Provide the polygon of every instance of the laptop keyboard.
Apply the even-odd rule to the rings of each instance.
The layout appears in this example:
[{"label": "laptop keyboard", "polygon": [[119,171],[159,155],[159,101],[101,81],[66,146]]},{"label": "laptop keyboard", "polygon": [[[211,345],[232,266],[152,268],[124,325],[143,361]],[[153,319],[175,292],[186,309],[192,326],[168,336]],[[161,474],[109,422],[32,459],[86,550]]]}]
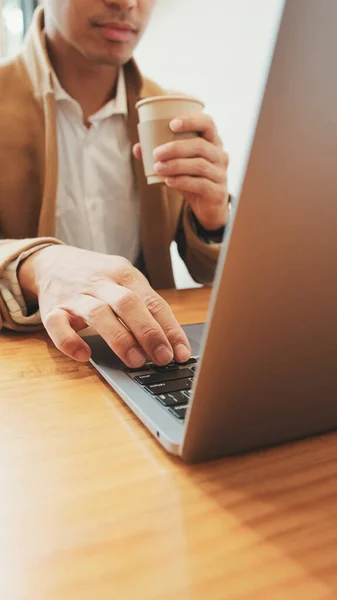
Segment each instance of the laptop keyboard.
[{"label": "laptop keyboard", "polygon": [[140,370],[126,369],[126,373],[151,396],[171,413],[175,417],[180,420],[184,420],[185,417],[194,377],[199,357],[192,357],[184,364],[173,362],[163,367],[148,363]]}]

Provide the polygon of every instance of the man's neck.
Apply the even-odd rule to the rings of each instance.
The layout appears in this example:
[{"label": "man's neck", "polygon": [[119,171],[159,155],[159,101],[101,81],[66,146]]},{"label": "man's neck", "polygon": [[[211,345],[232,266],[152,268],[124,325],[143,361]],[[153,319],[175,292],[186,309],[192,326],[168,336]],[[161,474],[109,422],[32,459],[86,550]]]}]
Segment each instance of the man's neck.
[{"label": "man's neck", "polygon": [[57,35],[49,36],[47,31],[46,37],[48,54],[55,72],[61,85],[66,92],[79,103],[82,109],[84,123],[88,126],[88,120],[90,116],[94,114],[116,95],[118,75],[118,68],[110,65],[98,65],[90,62],[83,55]]}]

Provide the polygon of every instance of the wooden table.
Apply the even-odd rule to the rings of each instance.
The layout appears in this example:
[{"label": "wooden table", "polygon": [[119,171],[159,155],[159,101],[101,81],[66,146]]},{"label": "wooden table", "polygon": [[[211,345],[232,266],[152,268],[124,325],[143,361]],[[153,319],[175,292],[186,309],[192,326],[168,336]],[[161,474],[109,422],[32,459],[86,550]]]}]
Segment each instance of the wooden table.
[{"label": "wooden table", "polygon": [[[44,334],[0,334],[0,600],[293,600],[337,599],[337,437],[331,435],[252,455],[191,467],[168,456],[89,365],[76,364],[55,350]],[[182,323],[205,318],[209,289],[165,293]]]}]

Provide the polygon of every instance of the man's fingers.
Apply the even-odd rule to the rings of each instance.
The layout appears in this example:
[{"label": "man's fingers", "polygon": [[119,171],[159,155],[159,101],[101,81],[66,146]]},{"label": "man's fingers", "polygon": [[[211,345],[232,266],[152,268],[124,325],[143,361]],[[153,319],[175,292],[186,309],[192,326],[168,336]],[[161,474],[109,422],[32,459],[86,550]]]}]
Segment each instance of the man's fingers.
[{"label": "man's fingers", "polygon": [[120,272],[118,278],[119,283],[135,293],[140,299],[142,304],[160,326],[173,351],[175,360],[179,362],[185,362],[191,356],[191,348],[187,337],[183,330],[176,319],[170,307],[164,299],[152,289],[148,281],[141,273],[130,265],[124,267]]},{"label": "man's fingers", "polygon": [[[169,341],[163,330],[157,320],[150,313],[140,295],[131,289],[133,285],[137,286],[135,277],[134,284],[130,283],[128,288],[113,284],[108,283],[101,285],[97,291],[99,298],[110,305],[113,311],[122,321],[132,333],[134,337],[146,354],[156,363],[162,365],[169,363],[173,358],[173,350]],[[137,284],[140,290],[141,284]]]},{"label": "man's fingers", "polygon": [[154,152],[154,157],[157,162],[163,162],[174,159],[201,158],[213,163],[218,163],[223,161],[225,153],[220,148],[200,137],[196,137],[189,139],[179,139],[156,148]]},{"label": "man's fingers", "polygon": [[[139,305],[142,309],[138,316],[142,315],[143,323],[148,323],[150,326],[149,315],[153,317],[151,324],[159,324],[160,330],[164,334],[164,338],[169,347],[173,352],[170,361],[174,357],[176,361],[181,362],[188,360],[191,355],[191,347],[186,335],[176,319],[170,307],[161,296],[155,292],[144,275],[138,271],[131,265],[126,265],[120,271],[118,277],[119,284],[132,291],[141,300]],[[130,326],[131,322],[129,319],[126,324]],[[137,338],[139,342],[143,345],[141,339]],[[133,306],[130,301],[131,311]]]},{"label": "man's fingers", "polygon": [[185,362],[191,357],[191,347],[186,335],[176,319],[169,305],[148,285],[148,289],[144,290],[143,297],[146,307],[160,325],[170,343],[174,353],[174,357],[177,362]]},{"label": "man's fingers", "polygon": [[200,177],[207,179],[216,183],[221,183],[226,181],[226,174],[225,170],[203,158],[188,158],[186,159],[174,159],[164,162],[159,162],[155,164],[155,171],[156,173],[165,177],[187,176]]},{"label": "man's fingers", "polygon": [[74,330],[70,325],[71,317],[66,311],[60,308],[56,308],[48,314],[46,316],[43,320],[44,325],[50,337],[57,348],[69,357],[81,362],[86,362],[90,359],[91,351],[89,347],[79,335]]},{"label": "man's fingers", "polygon": [[117,277],[119,286],[111,286],[111,290],[103,284],[98,291],[99,297],[108,302],[115,312],[130,329],[142,347],[154,362],[162,364],[169,362],[174,358],[180,362],[184,362],[190,357],[191,349],[186,335],[175,318],[171,309],[167,303],[153,290],[145,277],[131,265],[125,265],[120,271]]},{"label": "man's fingers", "polygon": [[[183,193],[191,193],[206,199],[204,204],[214,205],[218,204],[219,205],[224,204],[225,192],[223,188],[209,180],[201,177],[178,176],[176,177],[168,177],[165,181],[169,187],[173,187]],[[208,202],[207,198],[213,198],[212,202]]]},{"label": "man's fingers", "polygon": [[132,368],[136,368],[142,366],[146,360],[146,356],[140,347],[132,333],[118,319],[108,304],[103,299],[84,294],[78,296],[75,301],[70,302],[66,304],[65,308],[73,313],[75,312],[85,320],[87,324],[95,330],[101,336],[120,359],[128,366]]},{"label": "man's fingers", "polygon": [[204,139],[217,146],[222,147],[222,142],[219,136],[214,122],[211,116],[202,113],[183,117],[178,117],[172,120],[169,127],[176,133],[191,132],[198,132]]}]

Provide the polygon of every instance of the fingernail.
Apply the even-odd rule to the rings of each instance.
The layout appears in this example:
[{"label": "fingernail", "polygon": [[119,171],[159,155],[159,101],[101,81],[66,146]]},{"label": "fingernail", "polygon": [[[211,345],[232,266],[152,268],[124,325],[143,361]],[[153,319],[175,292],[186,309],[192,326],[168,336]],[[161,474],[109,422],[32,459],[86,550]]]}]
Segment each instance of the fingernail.
[{"label": "fingernail", "polygon": [[126,359],[128,364],[132,367],[136,368],[142,366],[145,362],[146,358],[144,354],[139,350],[136,348],[132,348],[127,354]]},{"label": "fingernail", "polygon": [[170,126],[170,127],[172,131],[176,131],[180,130],[183,126],[183,120],[181,119],[175,119],[171,121]]},{"label": "fingernail", "polygon": [[162,169],[163,171],[163,166],[164,166],[162,162],[156,162],[154,166],[154,170],[157,172],[161,171]]},{"label": "fingernail", "polygon": [[88,350],[81,348],[74,354],[74,359],[80,362],[86,362],[89,360],[90,356]]},{"label": "fingernail", "polygon": [[175,348],[175,357],[178,363],[179,362],[185,362],[189,359],[191,355],[191,351],[188,347],[183,344],[178,344]]},{"label": "fingernail", "polygon": [[159,365],[163,365],[167,364],[172,361],[173,357],[173,353],[167,346],[161,345],[154,351],[154,356],[155,360]]}]

